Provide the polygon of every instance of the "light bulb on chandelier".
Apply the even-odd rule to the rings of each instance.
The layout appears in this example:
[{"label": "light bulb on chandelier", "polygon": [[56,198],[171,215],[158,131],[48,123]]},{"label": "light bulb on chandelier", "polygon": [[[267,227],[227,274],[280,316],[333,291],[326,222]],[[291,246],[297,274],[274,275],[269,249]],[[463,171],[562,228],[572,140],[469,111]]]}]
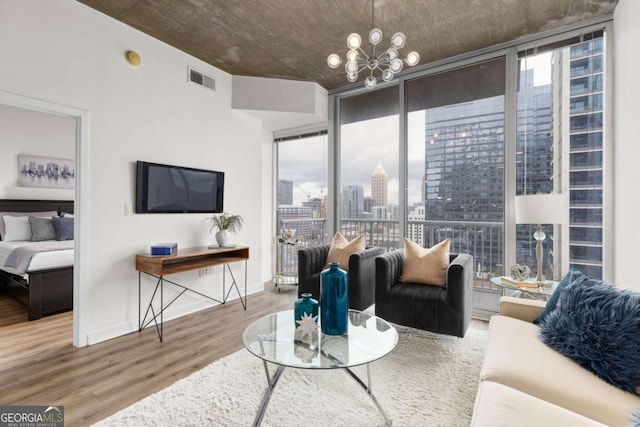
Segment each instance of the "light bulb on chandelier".
[{"label": "light bulb on chandelier", "polygon": [[[368,70],[369,74],[364,81],[365,87],[370,89],[376,87],[377,81],[373,71],[379,71],[383,81],[391,81],[397,73],[401,72],[405,63],[408,67],[418,65],[420,58],[419,53],[415,51],[409,52],[404,59],[399,58],[398,50],[404,48],[406,41],[406,36],[401,32],[394,33],[390,41],[390,47],[376,55],[376,48],[383,39],[383,32],[378,28],[374,28],[370,31],[368,39],[372,46],[371,55],[367,54],[361,47],[362,39],[358,33],[351,33],[347,38],[347,45],[349,49],[345,56],[346,60],[345,69],[347,80],[352,83],[357,81],[361,71]],[[330,68],[335,69],[343,63],[341,57],[335,53],[328,56],[327,63]],[[374,5],[372,0],[372,27],[374,19]]]}]

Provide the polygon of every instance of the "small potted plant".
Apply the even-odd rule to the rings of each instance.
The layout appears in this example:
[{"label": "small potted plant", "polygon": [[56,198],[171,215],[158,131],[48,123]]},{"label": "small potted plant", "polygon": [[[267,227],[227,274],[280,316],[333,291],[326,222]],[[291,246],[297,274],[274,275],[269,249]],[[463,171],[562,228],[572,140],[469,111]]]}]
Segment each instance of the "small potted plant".
[{"label": "small potted plant", "polygon": [[241,230],[244,221],[241,216],[227,213],[223,213],[219,214],[216,214],[208,218],[211,233],[215,229],[219,230],[214,234],[219,247],[223,247],[228,245],[228,232],[235,233]]}]

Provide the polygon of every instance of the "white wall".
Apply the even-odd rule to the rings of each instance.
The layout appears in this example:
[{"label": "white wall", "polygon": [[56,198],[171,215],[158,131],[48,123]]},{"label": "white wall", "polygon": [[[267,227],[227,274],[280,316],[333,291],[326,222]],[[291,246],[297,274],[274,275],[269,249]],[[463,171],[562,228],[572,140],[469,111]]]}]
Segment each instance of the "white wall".
[{"label": "white wall", "polygon": [[640,191],[638,187],[640,183],[640,81],[638,77],[640,68],[640,0],[620,0],[614,12],[614,168],[614,271],[616,284],[620,286],[640,290],[640,277],[638,267],[638,253],[640,249],[640,225],[638,220],[640,211]]},{"label": "white wall", "polygon": [[12,107],[0,105],[0,198],[9,199],[74,200],[74,189],[43,188],[18,186],[18,155],[42,156],[51,158],[74,159],[75,155],[75,120],[69,117]]},{"label": "white wall", "polygon": [[[271,214],[272,208],[262,194],[261,180],[270,166],[272,138],[259,119],[231,109],[231,76],[72,0],[43,1],[35,0],[0,0],[0,90],[87,110],[89,114],[89,250],[86,257],[89,281],[82,285],[88,296],[88,342],[95,342],[137,329],[138,295],[134,256],[154,243],[174,241],[181,247],[205,245],[214,241],[206,226],[205,215],[189,214],[125,215],[125,204],[134,204],[134,161],[142,160],[225,171],[225,210],[245,216],[245,226],[234,240],[251,248],[248,275],[249,292],[260,290],[271,272],[262,268],[262,251],[270,252],[268,238],[263,229],[263,216]],[[196,271],[172,276],[176,281],[188,283],[200,290],[220,296],[222,282],[208,277],[200,279]],[[216,78],[216,93],[186,81],[188,65]],[[167,313],[169,317],[202,307],[199,299],[185,296]],[[134,68],[124,60],[124,52],[132,49],[142,56],[142,65]],[[145,295],[149,296],[151,280],[145,282]]]}]

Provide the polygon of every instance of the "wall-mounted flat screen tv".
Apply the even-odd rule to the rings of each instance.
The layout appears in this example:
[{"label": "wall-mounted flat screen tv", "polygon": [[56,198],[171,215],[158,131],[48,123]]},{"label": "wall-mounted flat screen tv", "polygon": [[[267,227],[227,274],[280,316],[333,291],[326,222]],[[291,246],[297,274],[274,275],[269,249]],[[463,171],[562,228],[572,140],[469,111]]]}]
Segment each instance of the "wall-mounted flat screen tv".
[{"label": "wall-mounted flat screen tv", "polygon": [[223,213],[224,174],[223,172],[137,161],[136,181],[136,213]]}]

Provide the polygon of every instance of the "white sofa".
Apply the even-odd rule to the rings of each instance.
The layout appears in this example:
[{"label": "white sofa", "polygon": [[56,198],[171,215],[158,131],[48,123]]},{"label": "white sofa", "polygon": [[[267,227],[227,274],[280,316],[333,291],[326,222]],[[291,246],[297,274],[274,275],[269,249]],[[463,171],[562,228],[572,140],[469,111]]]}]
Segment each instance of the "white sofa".
[{"label": "white sofa", "polygon": [[491,318],[489,329],[489,340],[480,374],[480,378],[471,425],[477,427],[517,426],[521,427],[534,426],[611,426],[628,427],[632,425],[631,414],[640,410],[640,397],[624,391],[609,384],[571,360],[550,348],[539,340],[540,328],[531,322],[544,307],[544,302],[502,296],[500,303],[500,314]]}]

